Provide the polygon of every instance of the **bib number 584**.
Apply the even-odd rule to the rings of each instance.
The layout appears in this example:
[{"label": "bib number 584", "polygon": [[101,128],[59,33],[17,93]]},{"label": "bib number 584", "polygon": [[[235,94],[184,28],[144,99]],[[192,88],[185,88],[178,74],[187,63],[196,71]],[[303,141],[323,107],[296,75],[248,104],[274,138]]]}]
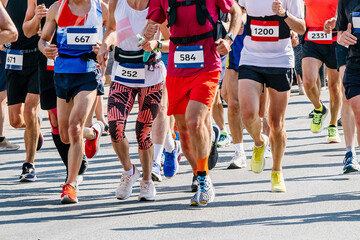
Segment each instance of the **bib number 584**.
[{"label": "bib number 584", "polygon": [[196,61],[196,58],[194,54],[180,54],[180,61],[189,61],[191,60]]}]

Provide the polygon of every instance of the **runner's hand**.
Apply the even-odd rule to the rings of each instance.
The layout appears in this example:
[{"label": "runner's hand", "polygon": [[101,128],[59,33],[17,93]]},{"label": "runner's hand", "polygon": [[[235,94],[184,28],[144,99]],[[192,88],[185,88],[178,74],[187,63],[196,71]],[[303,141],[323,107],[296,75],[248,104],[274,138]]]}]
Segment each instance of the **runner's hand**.
[{"label": "runner's hand", "polygon": [[292,47],[295,47],[299,45],[299,38],[297,33],[293,31],[291,31],[291,39]]},{"label": "runner's hand", "polygon": [[328,34],[330,34],[335,27],[336,23],[336,18],[332,18],[328,20],[327,19],[324,25],[324,29],[323,31]]},{"label": "runner's hand", "polygon": [[282,6],[282,2],[279,0],[275,0],[272,5],[272,11],[277,15],[281,17],[284,17],[285,15],[285,11],[283,7]]},{"label": "runner's hand", "polygon": [[50,45],[44,48],[44,55],[49,59],[55,59],[56,55],[57,57],[58,51],[56,50],[58,50],[56,45],[54,44],[50,44]]},{"label": "runner's hand", "polygon": [[223,39],[219,39],[214,43],[218,46],[216,48],[219,53],[219,54],[223,55],[227,55],[229,53],[231,45],[230,44],[228,40]]},{"label": "runner's hand", "polygon": [[150,41],[143,41],[140,46],[142,47],[145,52],[150,52],[154,50],[156,47],[157,49],[158,43],[156,40],[152,40]]},{"label": "runner's hand", "polygon": [[106,65],[108,58],[109,52],[108,48],[106,44],[102,44],[99,49],[97,55],[97,59],[99,64],[102,65],[106,66]]},{"label": "runner's hand", "polygon": [[4,46],[5,45],[0,45],[0,50],[2,50],[2,51],[6,49]]},{"label": "runner's hand", "polygon": [[45,17],[46,17],[46,15],[48,11],[48,10],[45,6],[44,4],[40,4],[42,5],[38,5],[35,10],[35,17],[39,19],[37,20],[40,20]]},{"label": "runner's hand", "polygon": [[351,23],[348,24],[348,29],[345,31],[339,36],[338,37],[338,43],[343,46],[355,45],[357,42],[357,38],[353,35],[351,33]]},{"label": "runner's hand", "polygon": [[145,40],[152,40],[159,29],[159,25],[158,24],[154,24],[148,23],[146,26],[144,33]]}]

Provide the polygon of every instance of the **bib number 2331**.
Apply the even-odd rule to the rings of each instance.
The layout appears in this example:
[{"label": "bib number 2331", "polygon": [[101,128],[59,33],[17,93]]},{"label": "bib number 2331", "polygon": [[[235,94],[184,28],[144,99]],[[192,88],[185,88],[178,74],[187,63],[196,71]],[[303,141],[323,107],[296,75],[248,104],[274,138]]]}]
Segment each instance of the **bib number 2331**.
[{"label": "bib number 2331", "polygon": [[204,66],[204,59],[203,46],[201,45],[197,45],[193,46],[177,46],[175,51],[174,58],[175,68],[203,68]]}]

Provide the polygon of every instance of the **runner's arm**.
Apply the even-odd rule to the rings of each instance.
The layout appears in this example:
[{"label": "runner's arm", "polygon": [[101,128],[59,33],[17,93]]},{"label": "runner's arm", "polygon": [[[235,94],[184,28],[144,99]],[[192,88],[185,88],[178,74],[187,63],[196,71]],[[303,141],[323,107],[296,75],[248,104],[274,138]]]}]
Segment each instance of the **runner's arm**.
[{"label": "runner's arm", "polygon": [[[304,20],[296,17],[290,13],[288,11],[288,16],[284,21],[286,22],[290,29],[299,34],[302,35],[306,32],[306,25]],[[282,6],[282,4],[280,0],[275,0],[273,3],[272,8],[273,12],[279,16],[281,17],[285,17],[286,13],[285,9]]]},{"label": "runner's arm", "polygon": [[108,58],[108,54],[111,45],[116,43],[116,23],[114,13],[115,15],[115,10],[117,3],[118,0],[110,0],[109,2],[108,15],[108,19],[106,25],[106,30],[103,39],[102,44],[97,55],[97,59],[99,64],[105,64]]},{"label": "runner's arm", "polygon": [[143,50],[147,52],[152,51],[157,48],[159,47],[159,41],[162,45],[162,48],[159,50],[166,53],[169,52],[170,33],[168,28],[167,27],[167,21],[166,21],[160,25],[160,30],[164,38],[164,40],[163,41],[153,40],[147,41],[143,41],[141,45],[143,48]]},{"label": "runner's arm", "polygon": [[37,7],[37,1],[35,0],[28,0],[28,6],[25,17],[24,21],[23,26],[24,35],[29,38],[37,34],[40,28],[41,20],[42,18],[47,16],[46,15],[48,10],[45,6],[44,4],[38,5]]},{"label": "runner's arm", "polygon": [[16,28],[10,17],[2,4],[0,2],[0,45],[7,43],[14,42],[16,41],[18,37],[18,33]]},{"label": "runner's arm", "polygon": [[57,46],[54,44],[50,44],[50,42],[56,30],[57,24],[57,20],[56,22],[57,17],[58,7],[58,2],[55,2],[49,9],[44,27],[38,44],[39,49],[47,58],[51,59],[55,59],[55,58],[57,54]]}]

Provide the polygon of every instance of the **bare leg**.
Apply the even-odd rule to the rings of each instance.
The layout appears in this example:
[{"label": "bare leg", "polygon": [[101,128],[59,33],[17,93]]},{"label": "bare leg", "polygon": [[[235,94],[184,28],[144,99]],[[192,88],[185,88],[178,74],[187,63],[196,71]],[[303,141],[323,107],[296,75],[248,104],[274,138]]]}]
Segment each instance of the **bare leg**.
[{"label": "bare leg", "polygon": [[220,96],[220,91],[219,89],[216,93],[213,103],[212,108],[212,116],[215,122],[220,129],[220,130],[224,130],[225,129],[224,112],[224,111]]},{"label": "bare leg", "polygon": [[3,137],[4,135],[5,115],[6,117],[6,101],[7,91],[5,90],[1,92],[0,93],[0,137]]},{"label": "bare leg", "polygon": [[317,81],[319,73],[319,70],[322,64],[323,63],[319,60],[314,58],[309,57],[303,58],[302,62],[303,74],[303,82],[306,93],[309,99],[312,103],[314,105],[315,109],[319,109],[321,107],[320,94],[321,86],[320,88],[317,82]]},{"label": "bare leg", "polygon": [[327,69],[328,79],[328,85],[330,96],[330,109],[331,117],[329,125],[337,125],[338,115],[339,112],[341,107],[342,99],[342,86],[340,78],[339,73],[336,69]]}]

